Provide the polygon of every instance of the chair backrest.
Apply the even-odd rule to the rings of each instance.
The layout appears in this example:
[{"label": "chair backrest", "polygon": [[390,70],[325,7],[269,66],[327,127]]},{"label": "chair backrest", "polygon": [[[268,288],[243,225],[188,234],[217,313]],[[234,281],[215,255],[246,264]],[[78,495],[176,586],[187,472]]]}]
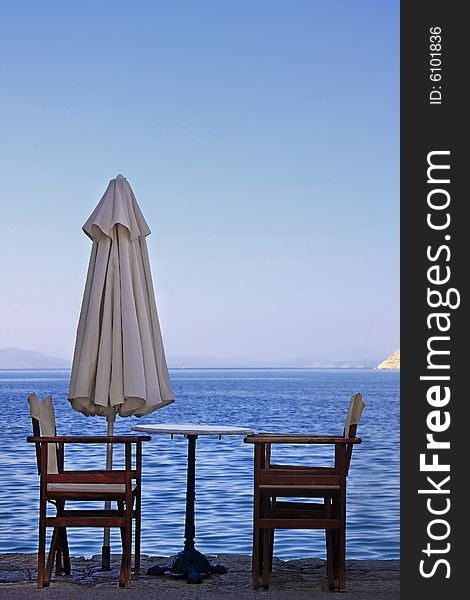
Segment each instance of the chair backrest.
[{"label": "chair backrest", "polygon": [[[56,430],[54,409],[51,395],[47,396],[42,400],[38,399],[36,394],[32,393],[28,398],[33,427],[33,435],[47,437],[56,435]],[[57,448],[55,444],[48,444],[48,453],[47,470],[49,474],[54,474],[58,472]],[[36,444],[36,449],[38,460],[38,471],[39,469],[39,444]]]},{"label": "chair backrest", "polygon": [[345,426],[343,434],[346,437],[355,437],[357,429],[358,424],[365,406],[361,393],[357,393],[352,396],[350,401],[346,419]]},{"label": "chair backrest", "polygon": [[[361,393],[356,393],[351,398],[348,409],[343,435],[350,438],[356,436],[357,428],[360,419],[365,406]],[[353,444],[351,443],[346,446],[346,476],[348,474],[353,448]]]}]

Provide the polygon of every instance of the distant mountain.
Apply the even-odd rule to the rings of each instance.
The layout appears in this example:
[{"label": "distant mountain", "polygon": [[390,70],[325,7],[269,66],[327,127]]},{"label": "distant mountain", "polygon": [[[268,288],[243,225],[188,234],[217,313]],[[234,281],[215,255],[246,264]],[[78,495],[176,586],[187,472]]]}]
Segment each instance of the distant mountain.
[{"label": "distant mountain", "polygon": [[240,357],[223,358],[188,356],[173,356],[169,355],[167,358],[169,368],[320,368],[374,368],[378,360],[370,359],[363,359],[344,361],[316,361],[303,357],[280,360],[264,360]]},{"label": "distant mountain", "polygon": [[259,361],[252,359],[239,357],[223,358],[182,355],[176,356],[170,355],[166,357],[169,368],[226,368],[258,368],[272,365],[267,361]]},{"label": "distant mountain", "polygon": [[308,367],[313,368],[332,368],[337,369],[360,368],[369,369],[374,368],[378,361],[371,359],[356,359],[358,360],[334,361],[336,362],[322,361],[317,361],[308,365]]},{"label": "distant mountain", "polygon": [[400,349],[398,349],[395,353],[381,363],[375,368],[379,369],[395,369],[399,370],[400,368]]},{"label": "distant mountain", "polygon": [[[169,368],[291,368],[372,368],[377,364],[377,360],[363,359],[344,361],[316,361],[303,357],[296,357],[291,359],[277,360],[264,360],[241,357],[218,358],[214,357],[184,356],[170,356],[166,357]],[[48,356],[39,352],[11,347],[0,349],[0,369],[36,369],[59,368],[70,368],[70,362],[61,358]]]},{"label": "distant mountain", "polygon": [[70,363],[64,359],[45,355],[39,352],[11,347],[0,349],[0,369],[37,369],[60,368],[70,368]]}]

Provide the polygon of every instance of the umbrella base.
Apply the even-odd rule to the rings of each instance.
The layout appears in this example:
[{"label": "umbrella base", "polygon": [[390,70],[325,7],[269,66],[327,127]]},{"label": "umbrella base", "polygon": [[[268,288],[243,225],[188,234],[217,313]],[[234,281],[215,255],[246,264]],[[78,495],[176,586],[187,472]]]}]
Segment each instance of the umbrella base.
[{"label": "umbrella base", "polygon": [[211,565],[206,557],[200,552],[193,547],[187,547],[177,554],[170,565],[165,565],[161,566],[157,565],[151,567],[147,570],[147,574],[159,576],[167,574],[178,577],[185,577],[188,583],[202,583],[204,578],[212,574],[223,574],[227,573],[227,569],[223,566],[219,564]]}]

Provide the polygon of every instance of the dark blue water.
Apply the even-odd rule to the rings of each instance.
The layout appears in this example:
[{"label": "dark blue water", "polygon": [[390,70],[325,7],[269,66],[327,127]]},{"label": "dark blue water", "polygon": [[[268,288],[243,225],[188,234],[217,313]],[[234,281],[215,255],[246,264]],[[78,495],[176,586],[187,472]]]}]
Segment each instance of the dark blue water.
[{"label": "dark blue water", "polygon": [[[143,418],[117,418],[116,434],[130,433],[133,424],[186,422],[246,426],[259,431],[307,432],[315,434],[341,434],[350,395],[360,390],[367,405],[358,432],[364,443],[354,449],[348,483],[348,558],[399,558],[399,373],[392,371],[352,370],[188,370],[171,370],[176,402]],[[24,442],[31,429],[27,397],[32,390],[42,397],[51,393],[55,403],[58,434],[105,434],[107,422],[101,417],[87,418],[72,410],[67,400],[69,371],[0,371],[0,396],[3,427],[3,442],[0,454],[0,552],[34,552],[37,546],[38,481],[33,446]],[[252,529],[252,446],[242,443],[242,436],[198,438],[197,448],[196,542],[198,549],[208,554],[226,552],[250,554]],[[183,548],[187,441],[181,436],[154,435],[152,441],[144,445],[143,520],[142,550],[148,554],[171,555]],[[277,531],[275,553],[282,558],[306,556],[324,557],[324,531]],[[77,529],[70,532],[71,553],[88,556],[101,552],[101,531],[96,529]],[[90,451],[96,452],[93,468],[104,466],[104,447],[89,446],[82,449],[69,447],[65,465],[72,467],[90,467]],[[294,456],[308,464],[313,448],[283,447],[282,459]],[[322,446],[315,449],[315,464],[329,460],[331,448]],[[113,530],[112,543],[117,552],[120,548],[119,535]]]}]

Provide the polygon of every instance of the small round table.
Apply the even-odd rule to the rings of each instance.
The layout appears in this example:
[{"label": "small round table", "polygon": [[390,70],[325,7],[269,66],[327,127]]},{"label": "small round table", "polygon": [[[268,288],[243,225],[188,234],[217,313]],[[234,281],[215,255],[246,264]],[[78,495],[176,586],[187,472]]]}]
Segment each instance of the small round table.
[{"label": "small round table", "polygon": [[149,568],[147,573],[153,575],[163,575],[167,573],[177,576],[183,576],[187,578],[188,583],[201,583],[204,577],[213,573],[220,574],[226,573],[227,569],[221,565],[211,565],[205,556],[195,548],[195,455],[196,441],[199,435],[210,436],[235,435],[247,435],[254,432],[247,428],[226,426],[187,424],[158,424],[154,425],[133,426],[132,430],[155,434],[184,435],[188,440],[188,457],[185,526],[185,536],[184,549],[177,554],[170,565],[156,565]]}]

